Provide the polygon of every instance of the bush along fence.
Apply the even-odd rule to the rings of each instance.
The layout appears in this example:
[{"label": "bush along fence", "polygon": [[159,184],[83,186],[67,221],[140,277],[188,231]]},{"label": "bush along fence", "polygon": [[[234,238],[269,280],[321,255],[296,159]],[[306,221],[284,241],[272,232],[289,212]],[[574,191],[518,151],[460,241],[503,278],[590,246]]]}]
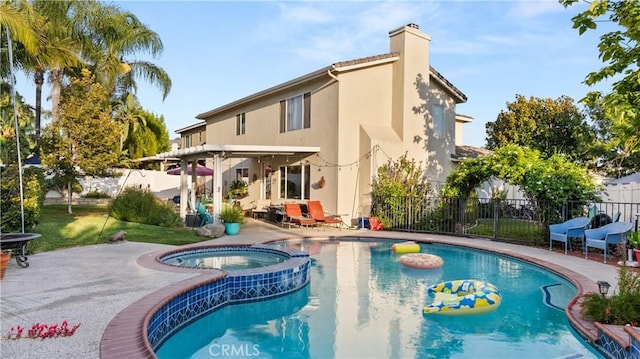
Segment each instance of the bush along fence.
[{"label": "bush along fence", "polygon": [[450,198],[434,197],[422,198],[400,197],[373,198],[370,216],[378,218],[387,230],[461,235],[491,238],[497,240],[538,245],[548,245],[548,224],[559,223],[569,219],[582,216],[591,218],[591,227],[596,228],[614,221],[623,221],[633,223],[636,232],[640,215],[640,203],[601,202],[595,203],[567,202],[562,207],[556,208],[543,203],[537,203],[527,200],[479,200],[475,198]]}]

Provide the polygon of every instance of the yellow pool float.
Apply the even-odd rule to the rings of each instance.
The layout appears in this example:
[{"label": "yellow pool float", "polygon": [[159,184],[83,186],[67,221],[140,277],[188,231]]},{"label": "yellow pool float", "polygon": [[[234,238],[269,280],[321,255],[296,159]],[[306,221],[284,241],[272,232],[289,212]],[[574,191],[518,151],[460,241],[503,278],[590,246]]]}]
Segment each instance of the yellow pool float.
[{"label": "yellow pool float", "polygon": [[502,298],[500,293],[496,286],[490,283],[480,280],[454,280],[436,284],[427,288],[427,294],[434,299],[433,303],[424,308],[423,314],[456,315],[464,315],[483,314],[491,312],[495,310],[500,306]]}]

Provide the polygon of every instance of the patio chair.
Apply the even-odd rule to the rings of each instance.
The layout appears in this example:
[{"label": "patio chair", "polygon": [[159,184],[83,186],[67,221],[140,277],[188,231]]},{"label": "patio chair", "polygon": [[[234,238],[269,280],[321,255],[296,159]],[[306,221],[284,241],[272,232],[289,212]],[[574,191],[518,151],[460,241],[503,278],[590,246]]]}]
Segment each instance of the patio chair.
[{"label": "patio chair", "polygon": [[262,216],[262,217],[266,218],[269,212],[269,208],[271,205],[271,201],[268,199],[264,199],[262,200],[257,200],[255,203],[254,207],[251,212],[254,219],[259,217]]},{"label": "patio chair", "polygon": [[578,217],[569,220],[562,223],[549,225],[550,239],[550,250],[552,250],[553,241],[563,242],[565,255],[567,254],[567,248],[570,238],[579,238],[583,247],[584,243],[585,230],[591,225],[591,219],[588,217]]},{"label": "patio chair", "polygon": [[200,227],[202,227],[206,224],[212,224],[213,222],[213,216],[209,213],[201,202],[197,202],[196,209],[196,211],[198,215],[201,219],[200,223]]},{"label": "patio chair", "polygon": [[303,215],[301,209],[300,204],[296,203],[284,203],[284,215],[281,224],[283,227],[286,222],[291,228],[291,224],[296,224],[301,227],[305,226],[307,227],[314,226],[318,223],[313,219]]},{"label": "patio chair", "polygon": [[613,217],[612,220],[613,223],[619,222],[621,215],[621,213],[620,212],[616,212]]},{"label": "patio chair", "polygon": [[336,224],[338,229],[341,229],[342,221],[341,217],[338,215],[332,215],[324,212],[323,207],[321,202],[316,200],[311,201],[307,201],[307,205],[309,216],[317,222],[322,225],[329,225]]},{"label": "patio chair", "polygon": [[625,240],[626,240],[627,234],[631,230],[634,224],[626,222],[614,222],[595,229],[590,229],[585,231],[585,259],[588,255],[588,249],[589,247],[602,249],[604,251],[603,256],[604,256],[603,260],[606,264],[607,247],[618,244]]}]

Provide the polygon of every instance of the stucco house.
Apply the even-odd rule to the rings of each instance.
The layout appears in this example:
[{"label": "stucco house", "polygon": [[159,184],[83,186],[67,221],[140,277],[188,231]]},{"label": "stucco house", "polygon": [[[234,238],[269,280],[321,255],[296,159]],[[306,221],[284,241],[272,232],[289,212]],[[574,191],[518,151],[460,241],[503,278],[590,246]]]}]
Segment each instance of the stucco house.
[{"label": "stucco house", "polygon": [[[409,24],[389,32],[390,49],[387,53],[337,63],[197,115],[201,122],[176,131],[182,137],[182,148],[158,156],[181,158],[183,165],[201,160],[214,167],[214,208],[218,209],[227,190],[234,180],[243,180],[249,184],[249,196],[243,200],[246,208],[255,199],[269,199],[275,204],[291,201],[321,200],[326,211],[343,215],[345,221],[368,214],[370,200],[370,185],[378,167],[391,159],[396,160],[406,152],[407,156],[423,163],[426,178],[436,183],[443,182],[456,160],[456,137],[462,137],[461,126],[473,118],[456,114],[456,105],[466,101],[466,96],[431,66],[429,58],[430,36],[420,31],[417,25]],[[182,186],[182,194],[186,196],[186,186]],[[186,175],[181,182],[186,185]]]}]

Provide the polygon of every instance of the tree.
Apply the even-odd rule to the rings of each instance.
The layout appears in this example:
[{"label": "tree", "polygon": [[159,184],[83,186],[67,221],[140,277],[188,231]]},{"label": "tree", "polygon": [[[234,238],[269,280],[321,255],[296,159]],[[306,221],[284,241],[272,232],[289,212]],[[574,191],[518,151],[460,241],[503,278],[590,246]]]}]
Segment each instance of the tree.
[{"label": "tree", "polygon": [[[0,83],[0,163],[4,164],[13,163],[17,163],[16,130],[13,114],[14,114],[14,108],[10,93],[10,85],[4,82]],[[16,103],[17,115],[20,139],[21,153],[30,153],[33,146],[33,142],[29,136],[32,131],[33,113],[20,94],[16,92]]]},{"label": "tree", "polygon": [[[39,20],[38,13],[34,12],[28,1],[22,0],[16,0],[14,1],[4,1],[0,2],[0,28],[3,32],[1,37],[5,37],[4,29],[8,28],[14,41],[21,43],[28,51],[34,51],[40,39],[33,24]],[[4,71],[3,76],[7,73]]]},{"label": "tree", "polygon": [[561,155],[555,154],[547,158],[543,157],[539,151],[514,145],[508,145],[498,149],[491,155],[463,161],[447,178],[446,183],[442,190],[443,197],[460,197],[465,198],[476,188],[484,182],[493,178],[499,178],[510,184],[519,186],[526,196],[538,206],[542,205],[560,209],[567,201],[575,201],[581,203],[598,199],[599,189],[584,167],[574,164]]},{"label": "tree", "polygon": [[[604,111],[604,115],[610,122],[610,140],[615,150],[614,166],[619,170],[617,174],[640,170],[640,167],[628,168],[623,167],[627,158],[633,156],[638,156],[640,152],[640,87],[640,68],[636,65],[640,56],[640,0],[594,0],[587,9],[572,18],[574,28],[578,29],[580,36],[587,31],[596,30],[603,18],[608,18],[610,23],[618,25],[617,29],[606,33],[601,36],[598,46],[600,58],[604,64],[599,70],[591,72],[586,76],[585,83],[591,86],[605,80],[614,80],[610,93],[590,92],[582,101],[588,105],[601,104]],[[559,0],[566,7],[576,4],[577,0]],[[626,161],[636,166],[639,161]]]},{"label": "tree", "polygon": [[138,131],[140,127],[146,125],[146,120],[143,116],[141,107],[133,94],[129,94],[116,103],[116,109],[114,117],[115,121],[119,123],[121,127],[120,148],[122,151],[124,148],[124,141],[129,138],[129,134]]},{"label": "tree", "polygon": [[610,176],[619,177],[634,173],[640,169],[640,152],[635,152],[631,153],[627,156],[620,156],[624,151],[623,144],[615,137],[612,129],[614,125],[613,121],[607,117],[600,101],[596,101],[595,103],[587,104],[584,109],[591,119],[596,137],[591,149],[594,160],[591,167]]},{"label": "tree", "polygon": [[72,185],[76,178],[83,175],[97,176],[106,175],[109,167],[118,162],[120,129],[117,123],[111,120],[111,108],[109,94],[100,84],[96,83],[89,70],[84,69],[81,78],[71,78],[71,83],[64,91],[60,111],[60,120],[47,126],[43,134],[42,143],[43,150],[42,161],[55,176],[62,178],[67,185],[68,191],[68,212],[72,213],[71,205],[72,197]]},{"label": "tree", "polygon": [[373,178],[371,188],[372,206],[371,213],[380,219],[383,223],[385,227],[389,228],[393,226],[392,220],[401,224],[404,220],[407,212],[407,207],[411,207],[415,210],[408,213],[419,213],[418,209],[421,205],[424,198],[428,196],[431,186],[424,176],[424,170],[421,162],[416,162],[412,159],[407,159],[407,152],[396,161],[390,159],[387,163],[379,167],[377,171],[377,176]]},{"label": "tree", "polygon": [[98,81],[102,83],[110,94],[115,98],[122,98],[137,89],[136,78],[142,78],[153,84],[157,85],[162,91],[163,100],[169,94],[171,87],[171,80],[167,73],[161,68],[148,61],[134,60],[127,57],[136,55],[141,52],[150,54],[154,57],[160,55],[163,50],[163,45],[159,36],[145,25],[132,13],[121,11],[116,5],[95,7],[88,24],[90,35],[84,45],[84,52],[93,64],[94,73],[99,74]]},{"label": "tree", "polygon": [[137,130],[130,133],[124,144],[124,149],[131,160],[144,157],[152,156],[158,153],[169,151],[169,138],[167,129],[164,120],[162,116],[158,117],[153,113],[140,109],[140,115],[144,120],[145,126],[139,126]]},{"label": "tree", "polygon": [[516,101],[511,103],[507,102],[507,111],[501,111],[495,122],[486,123],[487,135],[487,148],[496,149],[509,144],[513,144],[539,150],[543,156],[548,158],[555,154],[563,154],[572,160],[584,162],[591,158],[589,150],[594,138],[593,131],[586,121],[585,117],[575,105],[571,98],[564,96],[554,99],[548,98],[544,99],[531,97],[527,99],[521,95],[516,95]]},{"label": "tree", "polygon": [[34,0],[33,9],[42,17],[43,21],[34,25],[34,29],[40,34],[42,39],[33,51],[18,52],[23,71],[33,74],[36,87],[35,100],[35,130],[36,142],[39,141],[42,121],[42,85],[44,84],[45,74],[49,72],[52,85],[52,122],[58,121],[59,94],[64,68],[79,64],[79,55],[80,45],[77,40],[80,32],[75,32],[82,22],[72,15],[78,12],[77,8],[84,3],[77,1],[56,1]]}]

